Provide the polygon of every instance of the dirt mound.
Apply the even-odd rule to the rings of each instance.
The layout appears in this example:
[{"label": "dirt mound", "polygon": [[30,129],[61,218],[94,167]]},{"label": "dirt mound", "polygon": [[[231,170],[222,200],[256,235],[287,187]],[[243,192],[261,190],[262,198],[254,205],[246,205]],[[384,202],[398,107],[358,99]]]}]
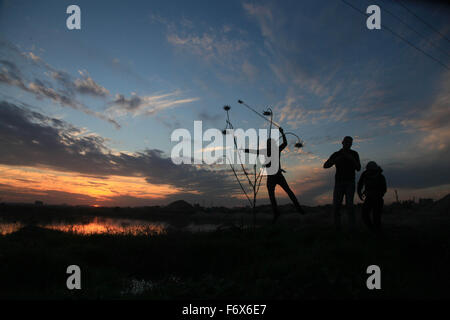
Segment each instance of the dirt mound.
[{"label": "dirt mound", "polygon": [[194,207],[190,204],[187,202],[183,200],[180,200],[173,202],[166,206],[165,209],[171,212],[177,212],[194,213],[195,211]]}]

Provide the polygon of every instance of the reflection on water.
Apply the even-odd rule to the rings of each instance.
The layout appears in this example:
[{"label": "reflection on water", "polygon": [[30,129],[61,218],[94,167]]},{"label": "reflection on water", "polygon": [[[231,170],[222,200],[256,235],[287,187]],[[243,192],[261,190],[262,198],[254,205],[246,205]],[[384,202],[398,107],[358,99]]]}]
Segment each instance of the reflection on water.
[{"label": "reflection on water", "polygon": [[7,223],[9,222],[1,222],[0,220],[0,235],[6,235],[15,232],[21,228],[24,226],[19,222]]},{"label": "reflection on water", "polygon": [[39,226],[50,229],[87,235],[94,234],[120,234],[143,235],[157,235],[166,233],[167,228],[167,224],[159,222],[158,223],[145,221],[124,219],[94,218],[92,221],[86,224],[78,223],[72,224],[60,223],[56,223]]},{"label": "reflection on water", "polygon": [[[141,220],[106,218],[96,217],[86,222],[71,223],[63,222],[57,222],[42,224],[38,224],[37,226],[48,229],[85,235],[98,234],[118,234],[141,235],[156,235],[165,234],[169,228],[177,229],[167,223],[163,222],[153,222]],[[184,227],[178,229],[184,230],[190,232],[209,232],[217,230],[219,226],[215,224],[196,224],[192,223]],[[19,222],[13,222],[13,223],[0,220],[0,235],[6,235],[17,231],[26,225]]]}]

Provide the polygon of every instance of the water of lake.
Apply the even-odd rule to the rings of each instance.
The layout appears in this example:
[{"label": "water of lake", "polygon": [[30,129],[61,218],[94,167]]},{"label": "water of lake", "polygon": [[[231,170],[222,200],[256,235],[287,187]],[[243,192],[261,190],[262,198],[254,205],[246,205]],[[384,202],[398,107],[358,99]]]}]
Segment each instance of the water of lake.
[{"label": "water of lake", "polygon": [[[44,228],[85,235],[98,234],[119,234],[142,235],[157,235],[164,234],[170,229],[177,229],[192,232],[208,232],[217,230],[220,225],[212,224],[190,224],[184,227],[176,228],[165,222],[152,222],[143,220],[121,219],[96,217],[87,223],[66,223],[62,222],[43,224],[37,224],[37,226]],[[8,222],[0,220],[0,235],[6,235],[17,231],[26,225],[19,222]]]}]

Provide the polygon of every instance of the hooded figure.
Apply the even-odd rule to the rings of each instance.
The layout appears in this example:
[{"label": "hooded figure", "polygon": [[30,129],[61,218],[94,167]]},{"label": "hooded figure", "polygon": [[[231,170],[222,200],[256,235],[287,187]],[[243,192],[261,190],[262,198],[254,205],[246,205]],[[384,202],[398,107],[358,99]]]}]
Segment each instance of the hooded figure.
[{"label": "hooded figure", "polygon": [[[362,209],[362,216],[363,220],[368,227],[370,229],[374,231],[380,231],[381,227],[381,215],[384,203],[383,197],[387,190],[386,180],[382,172],[383,171],[374,161],[370,161],[366,166],[366,170],[362,173],[357,186],[357,189],[360,199],[364,201]],[[373,214],[373,219],[371,219],[370,215],[371,211]]]}]

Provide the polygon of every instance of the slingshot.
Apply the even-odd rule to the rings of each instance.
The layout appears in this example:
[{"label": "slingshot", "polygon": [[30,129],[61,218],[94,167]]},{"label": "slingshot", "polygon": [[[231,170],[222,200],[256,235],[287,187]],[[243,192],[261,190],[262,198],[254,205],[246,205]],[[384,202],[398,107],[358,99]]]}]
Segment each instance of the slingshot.
[{"label": "slingshot", "polygon": [[[240,152],[238,152],[239,161],[243,172],[245,176],[247,181],[252,190],[252,195],[253,199],[251,199],[249,195],[245,189],[242,182],[233,166],[232,161],[229,161],[230,167],[241,189],[252,207],[253,211],[253,221],[254,227],[256,224],[256,198],[259,191],[263,175],[261,169],[257,172],[256,164],[253,165],[253,173],[251,173],[251,177],[240,158]],[[273,121],[273,111],[269,106],[262,114],[241,100],[238,100],[238,103],[243,105],[261,117],[265,120],[270,122],[269,137],[270,139],[270,133],[273,125],[278,128],[282,128],[279,124]],[[226,127],[222,132],[225,136],[228,132],[227,133],[227,129],[233,130],[234,128],[231,122],[229,113],[231,108],[228,104],[222,108],[226,111]],[[285,135],[292,135],[296,137],[297,141],[294,146],[297,148],[303,148],[303,142],[298,135],[292,132],[286,132]],[[233,136],[235,150],[238,150],[237,142],[236,141],[236,137]],[[259,146],[259,135],[258,138],[258,142],[257,146]],[[270,120],[266,117],[270,116]]]},{"label": "slingshot", "polygon": [[[262,114],[250,106],[242,100],[238,100],[238,103],[243,105],[256,114],[265,120],[270,122],[270,129],[272,125],[277,126],[275,127],[280,128],[281,126],[273,120],[273,112],[271,108],[270,107],[262,113]],[[285,132],[285,135],[292,135],[296,137],[297,141],[294,146],[297,148],[301,148],[305,145],[304,144],[302,140],[299,136],[292,132]],[[270,116],[270,120],[266,117]],[[271,131],[269,130],[269,135]]]}]

